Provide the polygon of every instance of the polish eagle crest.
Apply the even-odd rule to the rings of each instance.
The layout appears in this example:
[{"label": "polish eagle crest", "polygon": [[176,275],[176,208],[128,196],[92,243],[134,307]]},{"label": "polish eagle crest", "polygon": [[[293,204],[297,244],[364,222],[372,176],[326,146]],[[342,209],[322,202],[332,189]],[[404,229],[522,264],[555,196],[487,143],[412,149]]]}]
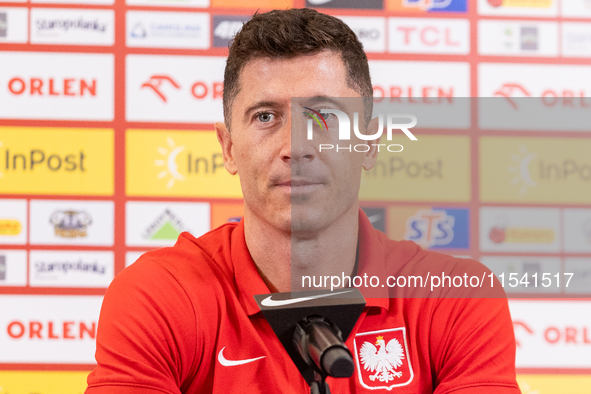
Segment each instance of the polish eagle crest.
[{"label": "polish eagle crest", "polygon": [[[395,378],[402,378],[402,372],[395,370],[403,364],[404,354],[403,347],[396,338],[392,339],[386,344],[382,336],[377,336],[375,344],[376,346],[368,341],[364,342],[360,350],[359,355],[364,369],[374,374],[369,376],[371,381],[378,381],[387,383]],[[375,349],[377,345],[380,349]]]}]

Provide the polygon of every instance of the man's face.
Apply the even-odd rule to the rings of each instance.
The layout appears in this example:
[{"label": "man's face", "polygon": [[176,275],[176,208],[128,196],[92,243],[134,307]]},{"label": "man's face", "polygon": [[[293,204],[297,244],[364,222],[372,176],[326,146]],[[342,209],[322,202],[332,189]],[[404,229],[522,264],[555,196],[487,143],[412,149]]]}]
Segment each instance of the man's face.
[{"label": "man's face", "polygon": [[[334,108],[349,111],[362,111],[362,108],[341,108],[321,97],[360,97],[359,93],[347,86],[346,69],[339,55],[327,51],[314,55],[282,60],[266,58],[255,59],[247,63],[240,74],[240,90],[233,102],[231,109],[231,128],[229,132],[222,123],[215,124],[224,153],[225,165],[229,172],[239,174],[244,198],[246,215],[253,215],[273,226],[286,231],[312,234],[328,226],[344,214],[356,210],[362,167],[369,169],[375,162],[375,152],[361,153],[325,151],[319,152],[318,140],[307,140],[306,128],[308,118],[303,114],[305,106],[312,106],[316,109]],[[324,142],[337,135],[334,119],[330,128],[332,137],[324,137]],[[354,136],[350,141],[343,141],[346,145],[372,142],[356,140]],[[359,128],[365,129],[363,120]],[[314,98],[309,100],[291,98]]]}]

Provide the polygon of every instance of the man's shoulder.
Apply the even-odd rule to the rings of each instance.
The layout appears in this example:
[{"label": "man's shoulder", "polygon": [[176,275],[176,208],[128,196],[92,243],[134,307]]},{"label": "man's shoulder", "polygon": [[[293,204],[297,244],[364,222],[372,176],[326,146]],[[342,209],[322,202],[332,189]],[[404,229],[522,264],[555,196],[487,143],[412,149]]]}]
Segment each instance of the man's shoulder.
[{"label": "man's shoulder", "polygon": [[411,298],[479,298],[505,298],[504,292],[489,268],[468,256],[457,256],[438,251],[426,250],[414,242],[405,240],[399,241],[391,240],[384,234],[380,232],[378,237],[385,253],[386,274],[394,278],[403,277],[408,281],[410,277],[413,283],[422,283],[422,286],[412,286],[396,290]]},{"label": "man's shoulder", "polygon": [[484,265],[477,261],[467,256],[456,256],[438,251],[426,250],[418,244],[412,241],[406,240],[393,240],[387,237],[383,232],[376,230],[379,239],[384,249],[386,261],[388,265],[395,264],[391,268],[407,271],[414,270],[437,269],[447,272],[458,270],[486,269]]},{"label": "man's shoulder", "polygon": [[142,283],[161,282],[167,277],[179,283],[182,287],[187,283],[194,285],[212,285],[214,276],[220,279],[228,276],[232,272],[231,245],[232,232],[237,228],[236,223],[228,223],[213,230],[199,237],[195,237],[187,232],[182,233],[173,247],[161,248],[147,252],[140,256],[138,260],[124,270],[117,276],[116,280],[138,282]]}]

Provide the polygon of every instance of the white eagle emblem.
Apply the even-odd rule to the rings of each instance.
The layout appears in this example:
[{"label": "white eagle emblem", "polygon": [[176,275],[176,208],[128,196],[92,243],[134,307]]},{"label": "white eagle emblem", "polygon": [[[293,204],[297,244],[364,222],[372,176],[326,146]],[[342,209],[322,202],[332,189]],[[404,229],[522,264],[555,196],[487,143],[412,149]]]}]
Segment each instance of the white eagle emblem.
[{"label": "white eagle emblem", "polygon": [[382,336],[377,336],[375,345],[379,346],[379,350],[371,343],[367,341],[362,345],[359,353],[363,367],[372,373],[375,371],[377,372],[369,377],[371,381],[379,380],[386,383],[402,376],[402,372],[395,371],[398,367],[402,366],[405,357],[402,345],[395,338],[389,341],[387,346]]}]

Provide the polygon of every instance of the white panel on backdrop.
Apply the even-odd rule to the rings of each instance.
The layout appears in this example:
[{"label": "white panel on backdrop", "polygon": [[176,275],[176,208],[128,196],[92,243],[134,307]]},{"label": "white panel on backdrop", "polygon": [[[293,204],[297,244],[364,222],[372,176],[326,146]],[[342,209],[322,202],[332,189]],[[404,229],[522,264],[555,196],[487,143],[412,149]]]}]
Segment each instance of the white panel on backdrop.
[{"label": "white panel on backdrop", "polygon": [[114,201],[49,200],[32,200],[30,204],[31,220],[30,244],[53,245],[83,245],[112,246],[114,242]]},{"label": "white panel on backdrop", "polygon": [[0,43],[26,43],[28,39],[28,8],[8,8],[0,7]]},{"label": "white panel on backdrop", "polygon": [[114,44],[114,11],[110,10],[68,9],[59,9],[31,8],[31,34],[30,39],[32,44],[61,44],[84,45],[98,45],[109,46]]},{"label": "white panel on backdrop", "polygon": [[19,244],[24,245],[27,241],[27,200],[0,199],[0,244]]},{"label": "white panel on backdrop", "polygon": [[587,22],[564,22],[561,24],[562,28],[562,53],[564,57],[591,57],[591,23]]},{"label": "white panel on backdrop", "polygon": [[140,256],[147,252],[128,251],[130,252],[126,252],[125,261],[125,266],[127,267],[131,265],[138,260]]},{"label": "white panel on backdrop", "polygon": [[195,7],[204,8],[209,6],[210,0],[126,0],[126,5],[151,6],[174,7]]},{"label": "white panel on backdrop", "polygon": [[218,57],[128,55],[126,59],[126,117],[128,121],[199,123],[209,123],[223,120],[222,102],[223,84],[223,76],[226,58]]},{"label": "white panel on backdrop", "polygon": [[548,97],[548,102],[551,97],[563,97],[566,91],[572,93],[575,98],[579,98],[581,93],[584,97],[591,97],[591,66],[563,65],[517,64],[481,63],[479,67],[479,97],[501,97],[500,93],[508,83],[521,85],[520,92],[515,92],[513,97]]},{"label": "white panel on backdrop", "polygon": [[157,247],[174,245],[180,233],[186,231],[197,238],[210,230],[210,207],[209,203],[151,202],[128,201],[126,205],[126,245],[131,246],[152,246]]},{"label": "white panel on backdrop", "polygon": [[362,44],[365,52],[374,52],[381,53],[386,51],[386,19],[381,17],[342,16],[336,16],[345,22],[355,33]]},{"label": "white panel on backdrop", "polygon": [[98,319],[103,296],[15,295],[0,295],[0,363],[52,363],[94,364],[95,342]]},{"label": "white panel on backdrop", "polygon": [[[506,293],[553,294],[560,294],[564,289],[564,279],[569,279],[569,277],[563,275],[561,267],[561,258],[551,257],[523,256],[504,256],[498,257],[484,256],[479,260],[486,266],[498,277]],[[557,284],[555,276],[557,274],[561,282]],[[513,277],[517,278],[516,282],[513,278]]]},{"label": "white panel on backdrop", "polygon": [[106,288],[114,278],[114,254],[110,251],[61,251],[35,250],[30,252],[29,261],[29,284],[33,287],[73,287],[96,288]]},{"label": "white panel on backdrop", "polygon": [[109,121],[113,120],[114,102],[114,56],[110,54],[78,54],[26,52],[1,52],[0,60],[0,118],[13,119],[32,119]]},{"label": "white panel on backdrop", "polygon": [[480,211],[480,249],[484,251],[505,252],[532,252],[537,253],[561,251],[560,209],[554,208],[494,207],[482,207]]},{"label": "white panel on backdrop", "polygon": [[570,294],[584,295],[588,296],[591,295],[591,257],[582,258],[574,257],[567,257],[565,260],[564,271],[572,274],[572,278],[569,286],[565,289],[565,293]]},{"label": "white panel on backdrop", "polygon": [[581,18],[591,18],[591,0],[561,0],[562,10],[562,17]]},{"label": "white panel on backdrop", "polygon": [[210,45],[210,17],[208,13],[168,12],[132,11],[128,11],[126,15],[126,46],[131,47],[181,48],[194,49],[207,49]]},{"label": "white panel on backdrop", "polygon": [[481,128],[488,129],[571,131],[591,131],[590,115],[588,109],[591,105],[591,66],[574,65],[513,64],[489,63],[479,63],[478,68],[478,97],[498,97],[497,101],[483,101],[480,108],[479,124]]},{"label": "white panel on backdrop", "polygon": [[[478,0],[478,13],[481,15],[515,16],[549,17],[558,17],[558,4],[559,0]],[[565,1],[574,1],[572,0],[562,0]]]},{"label": "white panel on backdrop", "polygon": [[509,304],[514,326],[517,345],[516,362],[516,368],[591,368],[591,354],[588,350],[591,340],[591,301],[584,301],[510,300]]},{"label": "white panel on backdrop", "polygon": [[0,287],[7,286],[26,286],[27,282],[27,252],[24,250],[0,250]]},{"label": "white panel on backdrop", "polygon": [[564,209],[564,246],[565,252],[576,253],[591,253],[591,209]]},{"label": "white panel on backdrop", "polygon": [[558,57],[558,23],[554,22],[544,22],[501,20],[483,20],[478,22],[478,52],[482,55],[511,56],[543,56]]},{"label": "white panel on backdrop", "polygon": [[437,102],[439,98],[470,97],[470,70],[469,63],[457,62],[424,62],[372,60],[369,64],[374,90],[374,97],[415,97],[431,99],[422,101]]},{"label": "white panel on backdrop", "polygon": [[389,51],[395,53],[452,54],[464,55],[470,53],[470,22],[465,19],[421,18],[389,18]]},{"label": "white panel on backdrop", "polygon": [[[459,62],[427,62],[370,60],[369,65],[376,101],[373,110],[383,113],[411,113],[418,118],[417,127],[454,128],[465,129],[470,127],[470,94],[470,68],[469,63]],[[397,98],[414,97],[411,101]]]}]

